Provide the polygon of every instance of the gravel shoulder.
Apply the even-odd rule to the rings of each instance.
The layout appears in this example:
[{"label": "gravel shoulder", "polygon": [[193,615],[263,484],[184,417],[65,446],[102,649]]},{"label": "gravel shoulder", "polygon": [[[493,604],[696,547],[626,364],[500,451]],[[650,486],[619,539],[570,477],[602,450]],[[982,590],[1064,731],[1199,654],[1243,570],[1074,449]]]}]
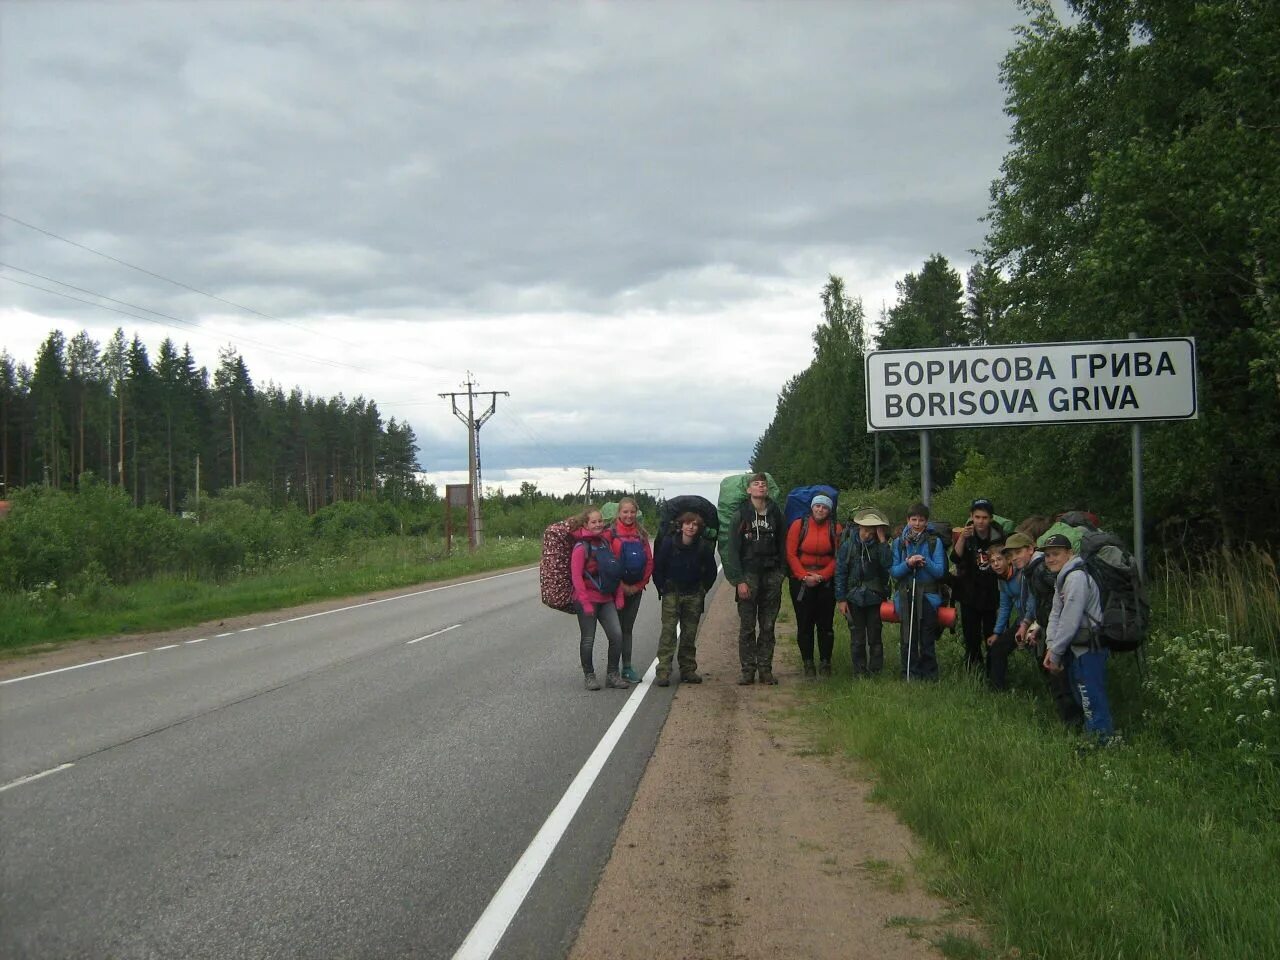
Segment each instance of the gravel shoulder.
[{"label": "gravel shoulder", "polygon": [[781,686],[737,686],[737,617],[729,590],[718,590],[702,626],[697,655],[706,683],[677,687],[670,714],[570,955],[572,960],[678,958],[887,958],[938,958],[937,943],[951,936],[981,942],[980,930],[943,901],[926,892],[913,866],[920,848],[911,834],[887,808],[868,800],[873,783],[856,765],[812,752],[786,710],[797,703],[798,663],[790,636],[780,636],[775,662]]}]

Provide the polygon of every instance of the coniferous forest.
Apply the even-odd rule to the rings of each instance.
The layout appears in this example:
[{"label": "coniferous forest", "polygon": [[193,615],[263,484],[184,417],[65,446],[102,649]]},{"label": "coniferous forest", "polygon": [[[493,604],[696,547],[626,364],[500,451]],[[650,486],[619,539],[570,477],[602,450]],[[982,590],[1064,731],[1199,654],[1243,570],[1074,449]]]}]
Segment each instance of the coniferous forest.
[{"label": "coniferous forest", "polygon": [[[773,421],[757,442],[752,464],[773,471],[783,485],[823,481],[844,489],[918,484],[921,471],[917,433],[867,434],[863,357],[868,350],[1155,337],[1195,337],[1199,364],[1199,420],[1143,426],[1148,543],[1174,550],[1280,539],[1280,326],[1280,123],[1280,16],[1274,3],[1072,3],[1074,19],[1058,20],[1047,2],[1027,2],[1030,19],[1000,68],[1012,123],[1010,148],[992,188],[985,243],[965,280],[938,254],[902,279],[874,337],[859,298],[834,275],[821,294],[823,317],[814,334],[813,363],[784,386]],[[1132,517],[1126,424],[933,431],[930,468],[935,487],[946,488],[960,475],[1012,516],[1085,506],[1123,527]]]},{"label": "coniferous forest", "polygon": [[74,491],[86,474],[124,490],[136,505],[153,504],[177,513],[198,490],[210,495],[252,482],[265,491],[271,506],[295,505],[311,514],[332,503],[372,496],[396,501],[432,495],[417,481],[416,440],[410,424],[384,420],[373,400],[317,397],[271,383],[257,388],[243,359],[234,349],[223,349],[213,374],[197,363],[189,348],[164,339],[154,359],[136,334],[130,342],[121,329],[103,346],[82,332],[69,340],[58,330],[44,340],[32,367],[0,352],[0,474],[6,491],[34,484]]}]

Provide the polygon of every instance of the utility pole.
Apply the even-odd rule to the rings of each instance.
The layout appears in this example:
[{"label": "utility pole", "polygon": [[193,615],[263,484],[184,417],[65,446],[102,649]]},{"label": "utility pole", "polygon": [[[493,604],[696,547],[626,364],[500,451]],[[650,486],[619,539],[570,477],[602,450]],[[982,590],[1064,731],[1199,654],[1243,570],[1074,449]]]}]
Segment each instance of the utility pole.
[{"label": "utility pole", "polygon": [[594,467],[588,464],[585,471],[583,483],[579,486],[579,493],[582,493],[585,489],[584,504],[590,504],[592,496],[591,484],[593,477]]},{"label": "utility pole", "polygon": [[[450,398],[453,413],[468,429],[468,461],[469,483],[471,490],[472,508],[468,519],[471,548],[479,547],[482,542],[481,497],[481,482],[479,452],[479,430],[496,411],[496,395],[510,396],[508,391],[477,391],[473,388],[478,385],[469,370],[464,385],[466,392],[451,392],[437,394],[442,398]],[[475,411],[476,397],[490,396],[488,408],[477,417]],[[466,414],[459,409],[458,398],[466,396]]]}]

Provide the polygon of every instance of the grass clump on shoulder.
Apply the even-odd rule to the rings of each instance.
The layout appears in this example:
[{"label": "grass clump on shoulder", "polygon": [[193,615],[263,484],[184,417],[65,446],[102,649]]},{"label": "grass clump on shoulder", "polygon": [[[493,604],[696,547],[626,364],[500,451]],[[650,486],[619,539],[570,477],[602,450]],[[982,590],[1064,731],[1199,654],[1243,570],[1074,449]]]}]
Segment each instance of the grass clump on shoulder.
[{"label": "grass clump on shoulder", "polygon": [[1280,727],[1275,723],[1275,666],[1233,645],[1218,631],[1154,640],[1145,680],[1132,657],[1112,657],[1108,683],[1122,738],[1096,749],[1058,724],[1032,657],[1020,653],[1011,664],[1012,692],[995,695],[964,671],[961,639],[944,631],[938,645],[944,679],[937,685],[897,680],[897,629],[885,629],[886,675],[852,682],[846,643],[833,680],[808,686],[808,702],[800,715],[822,742],[869,765],[876,778],[875,798],[889,805],[928,844],[932,887],[989,923],[995,948],[1043,958],[1219,958],[1280,955],[1280,782]]}]

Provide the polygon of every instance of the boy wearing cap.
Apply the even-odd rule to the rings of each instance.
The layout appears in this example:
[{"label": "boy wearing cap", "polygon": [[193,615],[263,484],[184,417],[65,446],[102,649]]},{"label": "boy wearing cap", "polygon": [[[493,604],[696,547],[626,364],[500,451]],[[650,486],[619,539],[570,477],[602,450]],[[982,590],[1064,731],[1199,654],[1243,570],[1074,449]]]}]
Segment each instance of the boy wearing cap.
[{"label": "boy wearing cap", "polygon": [[897,583],[895,606],[902,625],[900,649],[902,678],[908,680],[912,678],[938,680],[936,641],[938,633],[938,610],[942,602],[940,584],[947,571],[945,549],[940,538],[928,530],[929,507],[922,503],[916,503],[909,508],[907,522],[901,535],[893,540],[891,574]]},{"label": "boy wearing cap", "polygon": [[848,624],[850,631],[850,648],[854,677],[881,674],[883,666],[882,622],[880,616],[880,604],[888,595],[888,579],[893,560],[887,540],[887,522],[875,510],[860,510],[853,518],[857,528],[855,534],[844,539],[837,557],[835,584],[835,596],[838,608]]},{"label": "boy wearing cap", "polygon": [[986,681],[993,690],[1002,691],[1007,689],[1007,667],[1009,657],[1020,644],[1026,631],[1017,625],[1025,604],[1022,570],[1031,554],[1034,542],[1024,534],[1015,533],[991,555],[990,565],[997,578],[999,590],[999,609],[993,631],[986,639],[987,653]]},{"label": "boy wearing cap", "polygon": [[1095,627],[1102,620],[1101,592],[1085,567],[1082,559],[1076,556],[1070,540],[1064,534],[1054,534],[1045,540],[1043,547],[1047,568],[1056,574],[1055,592],[1046,637],[1047,648],[1043,661],[1044,668],[1054,674],[1066,671],[1074,697],[1084,712],[1084,730],[1102,741],[1109,739],[1114,729],[1105,686],[1106,666],[1110,651],[1098,643]]},{"label": "boy wearing cap", "polygon": [[999,600],[997,580],[989,565],[989,558],[998,541],[1003,540],[1004,532],[992,524],[994,508],[990,499],[978,498],[971,502],[969,521],[957,534],[952,547],[951,558],[955,565],[956,596],[960,607],[967,666],[976,671],[984,666],[984,641],[994,630]]}]

